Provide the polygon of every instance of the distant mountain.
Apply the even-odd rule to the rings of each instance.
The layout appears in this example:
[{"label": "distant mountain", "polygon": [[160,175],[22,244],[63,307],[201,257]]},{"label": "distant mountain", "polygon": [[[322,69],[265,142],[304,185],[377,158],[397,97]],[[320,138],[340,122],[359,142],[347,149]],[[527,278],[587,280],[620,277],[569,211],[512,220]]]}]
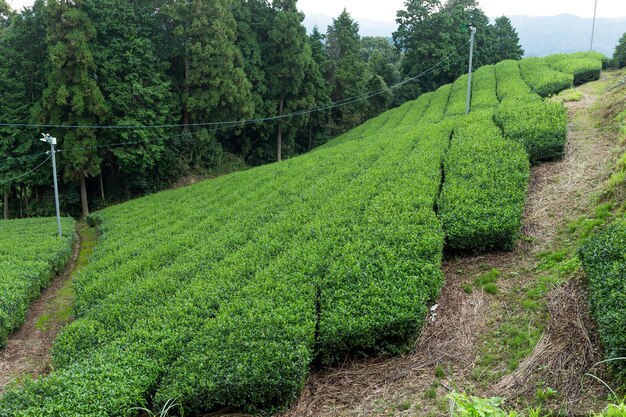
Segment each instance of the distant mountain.
[{"label": "distant mountain", "polygon": [[[584,51],[589,49],[592,23],[592,19],[588,19],[568,14],[543,17],[527,16],[511,16],[512,23],[519,33],[521,44],[525,51],[525,56],[543,56],[554,53]],[[596,32],[594,42],[594,49],[611,57],[619,39],[626,31],[626,17],[613,19],[601,18],[596,20]],[[390,37],[397,27],[395,23],[377,21],[362,19],[357,19],[360,26],[360,35],[365,36],[377,36]],[[327,28],[332,22],[333,17],[321,14],[307,14],[304,23],[310,32],[316,24],[320,31],[325,33]]]},{"label": "distant mountain", "polygon": [[[592,19],[587,19],[568,14],[545,17],[523,16],[515,16],[511,17],[512,22],[518,31],[522,45],[525,51],[525,56],[542,56],[554,53],[564,53],[588,50],[590,46],[592,23]],[[594,49],[607,55],[612,56],[616,45],[619,39],[626,31],[626,17],[624,18],[610,19],[602,18],[597,20],[594,41]]]}]

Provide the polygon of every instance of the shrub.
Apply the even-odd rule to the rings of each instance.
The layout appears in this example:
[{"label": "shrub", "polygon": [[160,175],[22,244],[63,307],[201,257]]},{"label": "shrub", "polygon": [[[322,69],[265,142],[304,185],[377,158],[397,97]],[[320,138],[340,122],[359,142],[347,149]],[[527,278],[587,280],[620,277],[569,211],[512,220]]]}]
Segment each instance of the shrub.
[{"label": "shrub", "polygon": [[577,55],[557,54],[546,57],[545,60],[550,66],[552,68],[564,73],[574,75],[574,85],[579,85],[591,81],[598,80],[603,66],[602,60],[588,56],[582,55]]},{"label": "shrub", "polygon": [[472,90],[471,107],[472,111],[483,109],[488,109],[495,108],[498,104],[497,90],[495,68],[496,67],[492,65],[480,67],[474,74],[472,82],[473,87]]},{"label": "shrub", "polygon": [[521,75],[528,85],[532,88],[533,92],[543,97],[551,96],[560,92],[573,86],[574,78],[573,74],[566,74],[549,67],[546,61],[542,58],[528,58],[520,61],[520,67]]},{"label": "shrub", "polygon": [[544,161],[557,159],[563,157],[567,136],[567,115],[566,110],[562,103],[546,101],[531,96],[508,99],[504,100],[498,107],[495,116],[496,123],[501,127],[505,137],[521,143],[526,149],[533,164]]},{"label": "shrub", "polygon": [[0,348],[4,347],[10,333],[17,328],[22,325],[31,302],[49,282],[65,265],[71,256],[74,240],[74,222],[70,219],[62,219],[62,226],[66,233],[63,238],[57,237],[57,226],[54,218],[35,218],[19,220],[0,221]]},{"label": "shrub", "polygon": [[519,61],[507,60],[496,64],[495,68],[497,83],[497,90],[498,98],[502,100],[509,98],[521,96],[527,96],[533,93],[531,89],[521,76],[519,65]]},{"label": "shrub", "polygon": [[427,123],[436,123],[441,121],[446,113],[447,106],[452,88],[452,84],[448,84],[441,87],[433,93],[430,104],[420,122]]},{"label": "shrub", "polygon": [[[610,225],[587,241],[581,249],[581,257],[583,265],[588,277],[589,297],[593,314],[598,324],[598,328],[607,358],[626,357],[626,293],[626,221],[622,220]],[[611,363],[626,382],[626,361],[615,361]]]},{"label": "shrub", "polygon": [[446,238],[446,247],[452,250],[471,251],[480,251],[492,249],[512,249],[518,237],[526,199],[527,186],[530,173],[527,154],[522,146],[515,142],[502,137],[500,131],[489,118],[480,117],[455,130],[451,147],[445,158],[445,180],[438,203],[439,215],[442,222]]},{"label": "shrub", "polygon": [[465,115],[466,111],[466,104],[468,77],[467,75],[463,75],[456,80],[452,85],[450,92],[450,96],[448,102],[445,115],[446,118],[457,116]]}]

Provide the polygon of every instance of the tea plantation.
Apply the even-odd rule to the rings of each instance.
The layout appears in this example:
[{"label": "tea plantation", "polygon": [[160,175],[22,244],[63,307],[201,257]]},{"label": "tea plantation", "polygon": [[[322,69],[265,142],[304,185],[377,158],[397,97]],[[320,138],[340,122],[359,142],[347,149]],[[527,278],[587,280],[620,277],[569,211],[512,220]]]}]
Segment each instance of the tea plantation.
[{"label": "tea plantation", "polygon": [[304,156],[143,198],[96,213],[93,217],[102,234],[90,263],[75,282],[77,320],[62,331],[53,348],[54,370],[48,377],[27,383],[0,396],[0,416],[135,416],[134,406],[158,407],[176,397],[191,414],[229,407],[250,411],[274,411],[295,401],[313,364],[332,364],[346,357],[401,352],[410,348],[430,305],[443,286],[442,259],[444,250],[477,251],[512,248],[518,238],[532,163],[560,157],[565,143],[566,108],[540,98],[570,87],[584,62],[596,69],[599,58],[574,56],[569,58],[510,61],[478,69],[473,80],[472,114],[465,116],[466,77],[375,118]]},{"label": "tea plantation", "polygon": [[0,221],[0,348],[5,346],[8,335],[15,329],[22,325],[30,303],[59,271],[65,266],[71,255],[74,241],[74,220],[62,218],[62,225],[64,230],[69,232],[62,238],[57,237],[57,225],[55,219],[39,218],[40,219],[8,220]]}]

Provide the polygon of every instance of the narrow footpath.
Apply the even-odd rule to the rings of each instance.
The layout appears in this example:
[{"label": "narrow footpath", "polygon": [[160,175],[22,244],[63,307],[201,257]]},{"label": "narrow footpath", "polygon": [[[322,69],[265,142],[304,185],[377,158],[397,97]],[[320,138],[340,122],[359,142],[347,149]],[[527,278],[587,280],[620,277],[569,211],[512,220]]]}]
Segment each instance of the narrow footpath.
[{"label": "narrow footpath", "polygon": [[95,229],[89,228],[83,223],[79,223],[76,230],[78,237],[72,256],[65,270],[54,278],[50,284],[32,304],[23,326],[12,334],[9,338],[6,348],[0,351],[0,393],[13,382],[32,377],[34,378],[49,372],[51,360],[50,352],[54,340],[61,329],[73,320],[72,305],[74,298],[73,280],[81,269],[86,265],[96,243],[96,236]]}]

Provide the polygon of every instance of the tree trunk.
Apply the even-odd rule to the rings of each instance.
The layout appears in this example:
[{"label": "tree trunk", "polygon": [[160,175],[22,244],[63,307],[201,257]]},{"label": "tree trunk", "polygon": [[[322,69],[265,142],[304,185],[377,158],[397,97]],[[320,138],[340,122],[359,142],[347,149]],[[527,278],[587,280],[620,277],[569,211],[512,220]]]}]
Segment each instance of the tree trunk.
[{"label": "tree trunk", "polygon": [[38,208],[40,206],[40,202],[39,187],[37,184],[34,188],[35,198],[36,204]]},{"label": "tree trunk", "polygon": [[101,170],[100,177],[100,181],[101,197],[103,202],[105,202],[106,201],[104,188],[103,179],[102,171]]},{"label": "tree trunk", "polygon": [[309,133],[309,139],[308,148],[309,152],[311,150],[313,145],[312,138],[312,126],[310,126]]},{"label": "tree trunk", "polygon": [[85,218],[89,216],[89,212],[87,195],[86,182],[84,172],[81,170],[79,173],[80,189],[81,199],[83,218]]},{"label": "tree trunk", "polygon": [[25,215],[26,217],[30,217],[30,206],[28,194],[28,188],[25,187],[23,191],[25,207]]},{"label": "tree trunk", "polygon": [[[279,119],[278,124],[277,148],[277,161],[281,163],[282,157],[282,119]],[[282,116],[284,107],[284,100],[285,99],[281,98],[279,106],[279,116]]]},{"label": "tree trunk", "polygon": [[9,190],[5,190],[4,193],[4,201],[3,199],[4,207],[4,220],[8,220],[9,218]]}]

